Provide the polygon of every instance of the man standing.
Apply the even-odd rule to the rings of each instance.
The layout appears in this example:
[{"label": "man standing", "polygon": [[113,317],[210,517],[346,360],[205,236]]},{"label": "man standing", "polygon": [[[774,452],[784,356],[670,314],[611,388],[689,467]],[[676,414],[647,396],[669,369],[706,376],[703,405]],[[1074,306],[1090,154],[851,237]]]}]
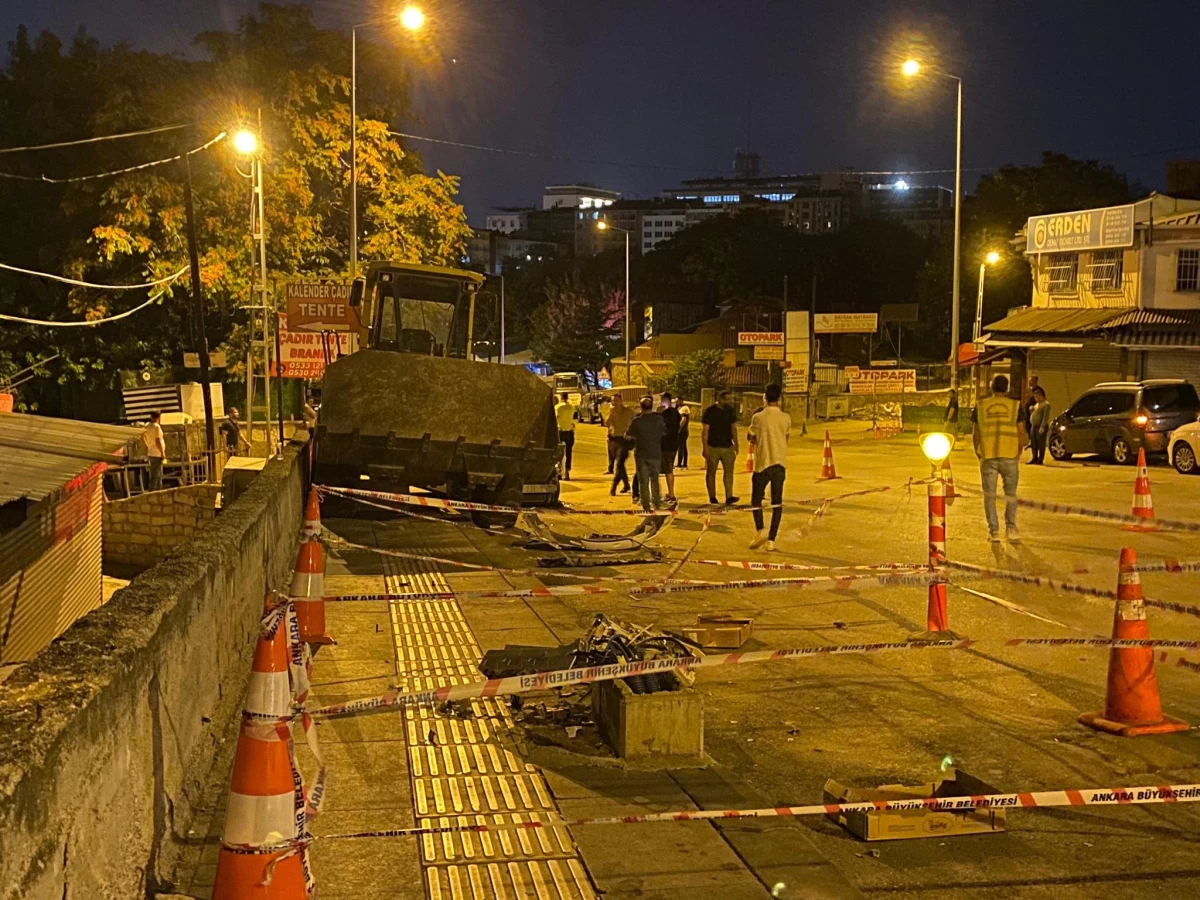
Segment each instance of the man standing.
[{"label": "man standing", "polygon": [[559,435],[559,440],[565,447],[564,457],[560,465],[560,474],[563,479],[570,480],[570,474],[573,452],[576,407],[570,403],[568,394],[564,391],[560,396],[560,401],[555,407],[555,413]]},{"label": "man standing", "polygon": [[149,491],[159,491],[162,487],[162,475],[165,456],[165,442],[163,433],[160,423],[161,413],[158,409],[150,412],[150,420],[141,436],[147,450],[149,466]]},{"label": "man standing", "polygon": [[661,471],[665,477],[667,490],[665,499],[668,504],[676,504],[674,467],[679,444],[681,415],[673,404],[673,396],[668,392],[663,392],[661,398],[661,417],[664,423],[664,433],[662,441],[662,450]]},{"label": "man standing", "polygon": [[610,489],[610,495],[615,495],[618,483],[622,485],[622,493],[630,491],[630,481],[626,468],[629,451],[626,434],[634,418],[635,412],[624,404],[622,396],[618,393],[612,396],[612,404],[607,423],[608,435],[608,449],[615,474]]},{"label": "man standing", "polygon": [[996,544],[1000,539],[996,503],[997,476],[1002,479],[1005,498],[1005,514],[1006,536],[1012,544],[1020,544],[1016,521],[1017,509],[1017,490],[1019,475],[1018,459],[1025,444],[1024,412],[1019,402],[1008,396],[1009,382],[1007,376],[997,374],[992,383],[992,395],[977,404],[973,418],[973,438],[975,450],[979,458],[985,511],[989,529],[989,539]]},{"label": "man standing", "polygon": [[706,464],[706,483],[711,504],[720,504],[716,492],[716,471],[719,463],[722,467],[726,505],[733,505],[740,499],[733,495],[734,477],[734,467],[738,451],[736,422],[737,416],[732,395],[726,390],[719,394],[717,402],[705,410],[702,419],[702,449]]},{"label": "man standing", "polygon": [[688,469],[688,445],[690,418],[691,412],[689,406],[680,400],[676,402],[681,419],[677,464],[677,468]]},{"label": "man standing", "polygon": [[1034,405],[1029,411],[1028,435],[1032,451],[1031,464],[1044,465],[1044,457],[1047,447],[1049,426],[1051,419],[1051,409],[1046,399],[1044,391],[1040,386],[1033,388]]},{"label": "man standing", "polygon": [[662,446],[665,428],[663,417],[653,410],[653,397],[646,396],[641,399],[640,406],[641,411],[629,426],[627,434],[634,441],[635,467],[640,489],[641,506],[648,513],[652,508],[659,509],[661,505],[659,479],[662,457]]},{"label": "man standing", "polygon": [[238,409],[234,407],[229,407],[227,420],[221,424],[219,430],[224,438],[228,455],[232,456],[237,454],[241,445],[246,444],[245,440],[241,435]]},{"label": "man standing", "polygon": [[[754,414],[749,427],[748,440],[753,444],[755,470],[752,476],[752,489],[751,504],[754,508],[753,516],[757,532],[749,547],[754,549],[764,544],[767,551],[774,551],[782,515],[783,489],[786,473],[786,456],[791,424],[791,417],[781,409],[780,400],[782,390],[779,384],[769,384],[765,391],[766,406]],[[764,528],[764,519],[761,507],[769,483],[772,508],[769,534]]]}]

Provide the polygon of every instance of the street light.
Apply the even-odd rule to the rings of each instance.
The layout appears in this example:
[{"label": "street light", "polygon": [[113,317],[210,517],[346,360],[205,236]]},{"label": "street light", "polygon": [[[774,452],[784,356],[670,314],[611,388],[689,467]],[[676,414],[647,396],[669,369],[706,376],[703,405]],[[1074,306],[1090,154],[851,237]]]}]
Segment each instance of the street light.
[{"label": "street light", "polygon": [[955,441],[953,434],[942,432],[927,432],[920,436],[919,441],[922,452],[935,468],[939,465],[949,456]]},{"label": "street light", "polygon": [[629,244],[630,231],[611,225],[606,220],[599,220],[596,226],[599,231],[612,230],[622,232],[624,236],[625,264],[625,312],[623,329],[624,333],[625,353],[625,364],[626,386],[631,383],[630,339],[630,267]]},{"label": "street light", "polygon": [[[946,552],[946,485],[941,473],[941,466],[950,454],[955,440],[952,434],[941,432],[927,432],[919,438],[921,450],[934,468],[928,483],[928,528],[929,562],[931,573],[937,573],[944,560]],[[947,590],[945,581],[931,581],[928,591],[926,632],[913,636],[927,640],[945,636],[942,632],[948,632],[947,599]]]},{"label": "street light", "polygon": [[984,287],[987,267],[998,263],[1001,258],[997,251],[989,251],[980,263],[978,285],[977,306],[973,332],[973,341],[977,343],[981,338],[984,291]]},{"label": "street light", "polygon": [[[951,332],[951,388],[958,388],[958,345],[959,337],[961,217],[962,149],[962,115],[963,85],[960,77],[938,69],[929,69],[931,73],[954,80],[957,86],[956,147],[954,196],[954,244]],[[908,78],[913,78],[922,73],[923,68],[918,60],[910,58],[904,61],[901,67],[901,73]]]},{"label": "street light", "polygon": [[[363,22],[353,26],[351,30],[351,112],[350,135],[350,278],[355,278],[357,271],[358,242],[357,221],[357,165],[356,142],[357,120],[357,29],[372,24]],[[404,7],[397,17],[401,26],[411,32],[419,31],[425,26],[426,16],[418,6],[410,4]]]},{"label": "street light", "polygon": [[252,156],[257,152],[258,146],[258,140],[255,133],[246,129],[237,131],[233,138],[233,143],[235,148],[238,153],[244,156]]}]

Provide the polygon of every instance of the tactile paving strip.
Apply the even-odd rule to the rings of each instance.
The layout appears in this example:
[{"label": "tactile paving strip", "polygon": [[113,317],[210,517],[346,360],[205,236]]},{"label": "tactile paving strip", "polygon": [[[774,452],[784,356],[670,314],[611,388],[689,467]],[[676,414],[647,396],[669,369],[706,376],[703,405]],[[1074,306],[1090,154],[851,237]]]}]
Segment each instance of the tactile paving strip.
[{"label": "tactile paving strip", "polygon": [[[407,746],[417,822],[421,826],[533,820],[556,821],[562,819],[541,773],[513,752],[511,713],[502,699],[484,697],[460,706],[464,716],[442,714],[428,707],[404,710]],[[429,900],[593,900],[597,896],[567,828],[552,828],[525,832],[469,833],[423,836],[420,852]],[[480,649],[455,599],[404,599],[404,593],[450,593],[450,586],[433,565],[417,560],[386,558],[387,590],[398,598],[390,604],[399,686],[410,691],[447,683],[455,684],[479,680]]]}]

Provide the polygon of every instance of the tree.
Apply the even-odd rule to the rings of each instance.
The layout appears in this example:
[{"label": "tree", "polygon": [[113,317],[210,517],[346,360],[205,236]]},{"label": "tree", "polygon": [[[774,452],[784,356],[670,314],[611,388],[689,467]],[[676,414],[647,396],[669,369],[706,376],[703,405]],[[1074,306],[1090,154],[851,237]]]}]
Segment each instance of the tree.
[{"label": "tree", "polygon": [[648,387],[655,392],[668,391],[677,397],[697,399],[701,396],[701,390],[705,388],[722,390],[726,387],[725,366],[722,351],[714,349],[696,351],[679,357],[674,362],[671,369],[662,376],[651,376]]},{"label": "tree", "polygon": [[610,362],[613,342],[620,333],[623,298],[621,291],[603,287],[590,287],[576,274],[546,286],[546,302],[533,313],[530,346],[534,353],[557,371],[587,372],[595,382],[599,372]]}]

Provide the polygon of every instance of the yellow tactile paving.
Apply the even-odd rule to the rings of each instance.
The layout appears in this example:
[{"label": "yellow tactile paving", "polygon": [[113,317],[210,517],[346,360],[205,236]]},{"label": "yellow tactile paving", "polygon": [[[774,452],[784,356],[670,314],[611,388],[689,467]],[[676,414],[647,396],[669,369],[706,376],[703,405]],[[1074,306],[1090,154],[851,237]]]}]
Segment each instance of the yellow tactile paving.
[{"label": "yellow tactile paving", "polygon": [[[405,709],[407,749],[418,825],[438,825],[537,820],[551,823],[561,818],[542,774],[512,751],[512,717],[502,698],[486,698],[469,703],[473,715],[463,719],[439,714],[430,708]],[[593,900],[597,896],[567,829],[562,827],[515,832],[449,834],[423,837],[420,848],[429,900]],[[416,560],[388,558],[385,565],[388,591],[398,597],[390,605],[400,687],[411,690],[478,680],[479,647],[446,580],[433,566]],[[446,593],[446,599],[404,599],[404,594]]]}]

